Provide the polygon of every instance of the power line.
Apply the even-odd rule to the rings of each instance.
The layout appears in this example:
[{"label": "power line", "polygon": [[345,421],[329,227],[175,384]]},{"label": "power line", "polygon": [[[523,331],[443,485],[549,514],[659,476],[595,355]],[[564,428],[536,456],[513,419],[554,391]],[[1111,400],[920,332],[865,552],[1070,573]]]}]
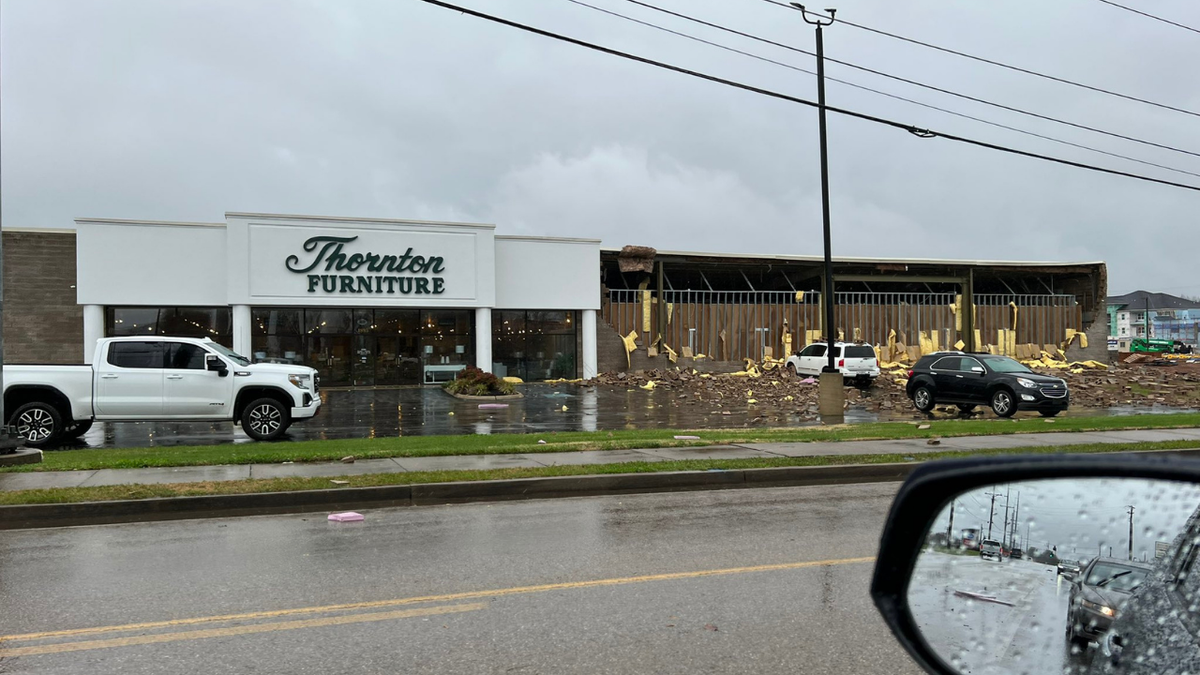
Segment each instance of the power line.
[{"label": "power line", "polygon": [[[1200,112],[1185,109],[1133,96],[1059,77],[1012,65],[899,35],[839,18],[838,23],[906,42],[1014,71],[1116,97],[1157,107],[1193,116],[1200,117]],[[796,10],[790,4],[776,0],[762,0],[765,2],[791,10]]]},{"label": "power line", "polygon": [[[831,57],[826,56],[825,60],[872,74],[970,101],[1051,122],[1149,146],[1198,157],[1200,153],[1078,123],[973,96]],[[815,53],[797,47],[733,29],[684,14],[665,9],[640,0],[625,0],[633,4],[723,31],[796,52],[815,57]],[[839,18],[838,23],[844,22]]]},{"label": "power line", "polygon": [[1158,16],[1136,9],[1108,0],[1099,0],[1099,2],[1130,12],[1137,14],[1196,33],[1200,33],[1199,29]]},{"label": "power line", "polygon": [[[827,80],[872,93],[995,127],[1121,159],[1178,173],[1200,177],[1198,173],[1124,155],[1011,126],[927,103],[837,78],[826,76]],[[789,69],[815,76],[815,72],[811,70],[735,48],[600,7],[578,0],[566,0],[571,3],[664,32],[730,52]],[[661,9],[636,0],[628,0],[636,4],[655,9]]]},{"label": "power line", "polygon": [[[420,0],[423,2],[553,39],[630,60],[766,96],[815,108],[818,104],[809,100],[688,69],[617,50],[516,22],[439,0]],[[941,138],[1007,153],[1134,179],[1200,192],[1200,187],[1083,163],[1052,156],[1035,153],[915,126],[876,116],[826,105],[826,111],[903,130],[922,138]]]}]

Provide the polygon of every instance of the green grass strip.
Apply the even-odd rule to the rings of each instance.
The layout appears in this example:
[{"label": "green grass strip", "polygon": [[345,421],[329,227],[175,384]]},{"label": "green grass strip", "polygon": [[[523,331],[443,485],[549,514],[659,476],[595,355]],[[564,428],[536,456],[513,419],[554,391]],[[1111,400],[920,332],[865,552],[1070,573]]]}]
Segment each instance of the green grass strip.
[{"label": "green grass strip", "polygon": [[[1065,417],[1048,424],[1041,418],[967,420],[959,419],[921,421],[931,427],[922,431],[916,423],[900,422],[871,423],[822,427],[683,430],[620,430],[616,431],[407,437],[161,447],[97,448],[46,451],[43,463],[0,469],[0,472],[83,470],[293,462],[335,461],[350,454],[359,459],[377,458],[499,454],[701,446],[734,443],[874,440],[995,435],[1041,432],[1079,432],[1124,429],[1147,429],[1200,427],[1200,413],[1097,417]],[[701,440],[674,440],[675,435],[698,435]]]},{"label": "green grass strip", "polygon": [[332,477],[297,477],[190,483],[59,488],[0,492],[0,505],[63,503],[145,499],[149,498],[279,492],[335,488],[331,480],[348,480],[348,487],[360,487],[544,477],[682,471],[731,470],[777,467],[904,463],[937,459],[1019,454],[1100,453],[1186,449],[1200,447],[1200,441],[1181,440],[1123,444],[1097,443],[1062,446],[1038,446],[978,451],[948,451],[920,454],[917,461],[911,455],[893,454],[870,454],[785,458],[713,459],[679,460],[499,469],[386,473]]}]

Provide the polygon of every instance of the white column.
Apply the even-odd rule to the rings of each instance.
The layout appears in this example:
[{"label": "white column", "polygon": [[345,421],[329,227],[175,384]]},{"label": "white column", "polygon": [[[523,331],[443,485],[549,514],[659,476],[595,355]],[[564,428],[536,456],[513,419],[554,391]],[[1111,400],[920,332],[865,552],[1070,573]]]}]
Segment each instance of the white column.
[{"label": "white column", "polygon": [[104,307],[100,305],[84,305],[83,310],[83,361],[86,365],[92,363],[97,340],[104,337],[105,319]]},{"label": "white column", "polygon": [[583,366],[582,377],[586,380],[598,376],[596,310],[582,310],[582,319],[580,327],[582,334],[582,362]]},{"label": "white column", "polygon": [[474,333],[475,337],[475,366],[486,372],[491,372],[493,367],[492,360],[492,308],[476,308]]},{"label": "white column", "polygon": [[249,305],[232,305],[232,325],[233,351],[237,353],[252,359],[252,340],[251,311]]}]

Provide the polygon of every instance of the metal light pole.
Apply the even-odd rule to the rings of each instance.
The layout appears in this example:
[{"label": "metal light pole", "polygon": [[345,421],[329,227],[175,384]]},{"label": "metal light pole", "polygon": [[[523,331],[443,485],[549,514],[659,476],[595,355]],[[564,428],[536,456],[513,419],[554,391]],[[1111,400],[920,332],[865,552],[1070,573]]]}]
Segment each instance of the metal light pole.
[{"label": "metal light pole", "polygon": [[823,27],[830,25],[834,22],[835,9],[826,9],[828,20],[813,14],[812,20],[802,4],[791,2],[792,6],[799,9],[805,22],[816,27],[816,43],[820,160],[823,221],[824,256],[824,281],[825,327],[827,362],[820,379],[819,392],[819,411],[823,418],[840,419],[844,413],[844,383],[835,363],[834,345],[837,337],[836,326],[833,270],[831,254],[831,239],[826,110],[823,44]]}]

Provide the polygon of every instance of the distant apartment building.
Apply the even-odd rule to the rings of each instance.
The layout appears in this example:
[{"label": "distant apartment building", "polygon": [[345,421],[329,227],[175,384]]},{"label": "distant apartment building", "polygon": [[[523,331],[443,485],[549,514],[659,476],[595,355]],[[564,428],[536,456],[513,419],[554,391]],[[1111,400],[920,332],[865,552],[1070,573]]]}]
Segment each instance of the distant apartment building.
[{"label": "distant apartment building", "polygon": [[1125,295],[1108,297],[1107,302],[1110,342],[1123,338],[1151,338],[1175,340],[1194,345],[1200,340],[1200,302],[1186,298],[1166,294],[1137,291]]}]

